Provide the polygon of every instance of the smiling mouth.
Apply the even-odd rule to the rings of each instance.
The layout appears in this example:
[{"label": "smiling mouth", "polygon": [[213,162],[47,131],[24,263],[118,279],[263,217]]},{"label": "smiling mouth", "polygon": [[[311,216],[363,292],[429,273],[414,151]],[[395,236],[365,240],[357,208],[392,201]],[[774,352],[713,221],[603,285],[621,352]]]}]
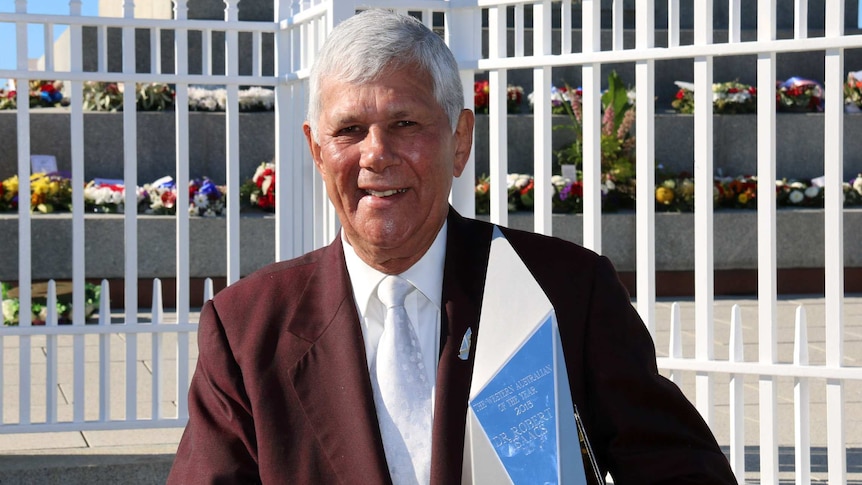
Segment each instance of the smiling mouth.
[{"label": "smiling mouth", "polygon": [[395,189],[383,191],[378,191],[367,189],[365,192],[370,195],[376,197],[388,197],[396,194],[403,193],[407,191],[407,189]]}]

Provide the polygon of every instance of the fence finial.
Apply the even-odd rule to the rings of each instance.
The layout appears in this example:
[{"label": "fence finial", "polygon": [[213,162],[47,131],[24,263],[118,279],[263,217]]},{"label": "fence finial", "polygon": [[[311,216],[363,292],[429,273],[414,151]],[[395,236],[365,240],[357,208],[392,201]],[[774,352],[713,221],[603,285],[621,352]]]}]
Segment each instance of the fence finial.
[{"label": "fence finial", "polygon": [[123,7],[123,18],[135,18],[135,7],[134,0],[124,0]]},{"label": "fence finial", "polygon": [[238,21],[238,5],[241,0],[223,0],[225,5],[225,20],[230,22],[234,21]]},{"label": "fence finial", "polygon": [[186,20],[188,17],[188,13],[187,0],[173,0],[174,8],[174,18],[177,20]]}]

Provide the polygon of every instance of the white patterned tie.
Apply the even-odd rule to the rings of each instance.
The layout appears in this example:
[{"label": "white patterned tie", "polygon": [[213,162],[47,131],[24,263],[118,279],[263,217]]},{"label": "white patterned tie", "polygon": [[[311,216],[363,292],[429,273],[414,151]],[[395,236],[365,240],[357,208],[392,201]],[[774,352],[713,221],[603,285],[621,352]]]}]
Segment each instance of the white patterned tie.
[{"label": "white patterned tie", "polygon": [[430,480],[431,438],[431,387],[424,364],[418,340],[410,322],[404,304],[405,296],[414,289],[413,285],[400,277],[389,275],[378,286],[378,298],[386,307],[383,330],[378,346],[374,368],[375,376],[375,399],[383,442],[390,474],[395,485],[418,484],[428,484]]}]

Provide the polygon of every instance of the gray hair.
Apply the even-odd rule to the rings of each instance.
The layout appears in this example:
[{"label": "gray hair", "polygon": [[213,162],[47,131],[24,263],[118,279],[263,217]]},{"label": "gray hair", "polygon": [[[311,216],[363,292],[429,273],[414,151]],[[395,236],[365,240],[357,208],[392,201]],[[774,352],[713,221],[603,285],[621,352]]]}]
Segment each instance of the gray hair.
[{"label": "gray hair", "polygon": [[307,118],[313,138],[317,140],[317,125],[322,107],[319,90],[322,78],[333,77],[349,83],[363,83],[373,80],[388,70],[416,66],[425,71],[432,79],[434,97],[447,114],[453,131],[464,107],[464,98],[457,63],[451,51],[439,36],[413,17],[385,10],[373,9],[359,13],[336,26],[325,42],[311,70],[309,82],[310,91]]}]

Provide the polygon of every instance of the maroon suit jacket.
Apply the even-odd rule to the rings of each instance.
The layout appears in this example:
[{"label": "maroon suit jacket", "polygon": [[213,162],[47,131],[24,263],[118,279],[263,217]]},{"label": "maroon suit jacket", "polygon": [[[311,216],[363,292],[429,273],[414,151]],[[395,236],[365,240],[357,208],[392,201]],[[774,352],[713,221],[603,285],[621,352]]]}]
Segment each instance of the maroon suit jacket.
[{"label": "maroon suit jacket", "polygon": [[[339,237],[331,245],[296,259],[270,265],[223,290],[202,309],[198,335],[200,355],[189,393],[189,419],[167,483],[172,484],[213,483],[390,484],[375,410],[359,319]],[[653,344],[609,261],[572,243],[504,228],[503,232],[548,295],[557,313],[574,404],[579,408],[602,471],[610,470],[617,483],[735,483],[726,459],[697,412],[674,385],[657,374]],[[431,484],[452,485],[461,481],[466,411],[473,361],[457,357],[464,333],[472,326],[476,344],[482,340],[478,325],[492,225],[463,218],[450,210],[442,303],[441,342],[433,430]]]}]

